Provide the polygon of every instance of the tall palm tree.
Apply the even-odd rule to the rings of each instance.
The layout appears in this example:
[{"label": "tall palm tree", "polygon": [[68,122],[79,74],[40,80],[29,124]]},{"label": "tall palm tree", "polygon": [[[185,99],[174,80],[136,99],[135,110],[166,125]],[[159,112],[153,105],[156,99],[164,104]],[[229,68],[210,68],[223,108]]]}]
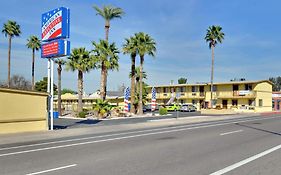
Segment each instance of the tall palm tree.
[{"label": "tall palm tree", "polygon": [[[93,6],[96,12],[96,15],[98,15],[102,17],[105,21],[105,40],[108,41],[109,31],[110,25],[110,21],[116,18],[121,18],[123,14],[124,16],[124,11],[120,8],[109,5],[107,6],[103,6],[103,8],[99,8],[98,6]],[[101,81],[101,88],[100,90],[101,94],[101,98],[104,99],[106,98],[106,83],[105,83]],[[107,70],[105,69],[103,69],[105,77],[107,74]],[[105,63],[103,61],[102,63],[102,67],[106,67]],[[101,79],[103,79],[102,76]],[[104,78],[107,79],[107,77]]]},{"label": "tall palm tree", "polygon": [[[139,88],[140,74],[140,68],[138,65],[135,69],[135,74],[134,72],[135,76],[135,79],[134,80],[136,85],[136,89],[135,87],[137,93],[139,93]],[[142,79],[147,79],[147,73],[144,71],[142,71]],[[132,78],[132,72],[130,72],[129,77]]]},{"label": "tall palm tree", "polygon": [[99,8],[98,6],[93,6],[93,7],[96,11],[96,15],[100,15],[103,19],[104,17],[105,23],[105,38],[108,42],[109,31],[110,25],[110,21],[115,18],[121,18],[123,14],[124,16],[124,11],[120,8],[109,5],[107,6],[103,6],[103,8]]},{"label": "tall palm tree", "polygon": [[90,56],[90,52],[85,49],[86,48],[80,47],[82,48],[76,48],[72,49],[72,52],[68,58],[68,62],[66,64],[66,70],[70,70],[73,71],[78,70],[78,112],[81,112],[83,108],[82,100],[83,88],[83,73],[88,72],[92,69],[95,68],[95,64],[94,59]]},{"label": "tall palm tree", "polygon": [[8,37],[9,44],[8,47],[8,86],[9,88],[11,84],[10,77],[11,74],[10,74],[11,56],[11,42],[12,38],[16,36],[20,36],[21,32],[20,27],[20,25],[16,23],[18,22],[8,20],[3,26],[2,33],[7,37]]},{"label": "tall palm tree", "polygon": [[214,50],[215,46],[219,43],[222,43],[223,38],[224,40],[224,36],[225,34],[221,31],[223,27],[219,26],[211,25],[213,26],[209,26],[208,30],[207,28],[207,33],[205,37],[206,42],[210,43],[209,44],[209,47],[212,51],[212,57],[211,74],[211,108],[213,105],[213,86],[214,68]]},{"label": "tall palm tree", "polygon": [[108,41],[104,40],[100,40],[100,43],[92,42],[94,48],[92,51],[96,60],[97,66],[97,68],[101,69],[101,89],[105,89],[100,91],[102,100],[105,100],[106,96],[107,76],[108,70],[118,70],[119,66],[118,62],[119,60],[118,54],[119,52],[116,46],[115,47],[115,43],[111,43],[111,45]]},{"label": "tall palm tree", "polygon": [[138,114],[141,115],[143,114],[143,109],[142,99],[143,91],[142,93],[143,88],[143,84],[142,80],[143,78],[142,71],[143,73],[144,56],[147,54],[153,57],[155,56],[156,50],[156,43],[153,38],[148,35],[148,34],[141,32],[137,33],[135,35],[137,41],[138,49],[138,53],[140,57],[140,77],[139,102]]},{"label": "tall palm tree", "polygon": [[35,85],[34,76],[34,72],[35,56],[35,51],[38,51],[41,47],[41,42],[39,38],[37,36],[33,35],[32,37],[31,35],[29,39],[27,39],[27,43],[26,46],[31,49],[32,49],[32,90],[34,90]]},{"label": "tall palm tree", "polygon": [[128,39],[127,37],[125,40],[125,44],[123,44],[123,53],[126,54],[130,54],[131,60],[131,71],[130,75],[131,81],[131,106],[130,111],[131,113],[135,113],[135,108],[133,104],[135,103],[135,77],[136,73],[135,66],[135,61],[137,53],[137,41],[135,37],[131,37]]},{"label": "tall palm tree", "polygon": [[57,68],[58,76],[58,111],[60,117],[62,115],[61,106],[61,78],[62,66],[65,65],[66,61],[62,59],[56,59],[55,62],[58,66]]}]

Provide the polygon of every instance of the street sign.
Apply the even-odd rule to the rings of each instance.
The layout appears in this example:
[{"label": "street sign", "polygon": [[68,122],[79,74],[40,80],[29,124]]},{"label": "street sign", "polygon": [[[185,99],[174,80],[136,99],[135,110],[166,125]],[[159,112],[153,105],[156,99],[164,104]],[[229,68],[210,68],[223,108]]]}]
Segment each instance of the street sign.
[{"label": "street sign", "polygon": [[43,44],[42,43],[41,50],[41,57],[44,58],[49,58],[60,57],[65,56],[70,54],[70,42],[65,40],[57,40],[55,41],[50,42]]},{"label": "street sign", "polygon": [[54,64],[54,58],[70,55],[70,41],[65,40],[70,37],[69,36],[70,21],[69,16],[70,18],[70,12],[68,8],[60,7],[42,14],[41,25],[41,37],[43,43],[41,47],[41,58],[48,58],[48,83],[47,92],[49,93],[48,104],[48,114],[50,130],[53,130],[53,87],[54,78],[53,74],[54,70],[53,66]]},{"label": "street sign", "polygon": [[42,13],[41,32],[42,41],[49,41],[61,38],[69,38],[69,32],[70,24],[69,20],[70,12],[68,8],[63,7],[59,7],[59,8],[52,10],[43,14]]}]

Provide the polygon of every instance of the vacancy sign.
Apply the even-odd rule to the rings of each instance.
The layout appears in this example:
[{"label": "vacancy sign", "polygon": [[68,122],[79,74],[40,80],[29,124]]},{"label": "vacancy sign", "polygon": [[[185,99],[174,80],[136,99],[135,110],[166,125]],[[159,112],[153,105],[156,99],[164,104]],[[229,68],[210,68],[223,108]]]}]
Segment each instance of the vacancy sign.
[{"label": "vacancy sign", "polygon": [[70,54],[70,43],[69,41],[61,40],[56,40],[56,41],[45,43],[47,44],[42,44],[41,49],[41,57],[44,58],[60,57],[65,56]]}]

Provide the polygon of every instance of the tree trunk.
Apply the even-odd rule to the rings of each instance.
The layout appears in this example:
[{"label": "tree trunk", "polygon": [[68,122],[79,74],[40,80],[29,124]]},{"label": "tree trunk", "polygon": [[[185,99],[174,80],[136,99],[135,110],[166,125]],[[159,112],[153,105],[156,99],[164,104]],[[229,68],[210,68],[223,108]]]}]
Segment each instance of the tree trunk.
[{"label": "tree trunk", "polygon": [[143,114],[143,106],[142,99],[142,95],[143,91],[142,93],[143,87],[142,78],[143,68],[144,56],[140,56],[140,77],[139,84],[140,82],[139,89],[139,101],[138,114],[141,115]]},{"label": "tree trunk", "polygon": [[9,34],[9,38],[8,53],[8,88],[10,88],[11,84],[10,76],[11,77],[10,75],[12,74],[10,74],[11,70],[10,71],[11,67],[11,40],[12,38]]},{"label": "tree trunk", "polygon": [[58,64],[58,69],[57,67],[58,75],[58,115],[61,116],[62,115],[61,106],[61,74],[62,68],[61,64]]},{"label": "tree trunk", "polygon": [[105,38],[107,42],[108,40],[109,34],[110,22],[108,21],[106,21],[105,26]]},{"label": "tree trunk", "polygon": [[33,91],[35,86],[34,77],[34,71],[35,57],[35,50],[33,47],[32,52],[32,89]]},{"label": "tree trunk", "polygon": [[211,73],[211,108],[213,108],[213,85],[214,71],[214,46],[212,43],[211,47],[212,53],[212,58]]},{"label": "tree trunk", "polygon": [[104,100],[106,99],[106,80],[107,72],[106,68],[104,64],[104,62],[102,62],[101,73],[101,85],[100,89],[101,99]]},{"label": "tree trunk", "polygon": [[78,112],[82,112],[83,108],[82,98],[83,92],[83,72],[79,70],[78,71]]},{"label": "tree trunk", "polygon": [[135,101],[135,59],[136,55],[131,55],[131,73],[132,71],[131,78],[131,103],[130,108],[131,106],[130,111],[131,113],[135,113],[135,109],[134,105]]}]

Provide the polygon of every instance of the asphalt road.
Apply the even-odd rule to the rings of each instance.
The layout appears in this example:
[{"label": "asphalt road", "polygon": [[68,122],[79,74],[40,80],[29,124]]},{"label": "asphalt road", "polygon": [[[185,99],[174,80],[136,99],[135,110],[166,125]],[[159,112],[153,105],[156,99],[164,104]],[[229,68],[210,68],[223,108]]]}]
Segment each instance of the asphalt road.
[{"label": "asphalt road", "polygon": [[144,130],[140,130],[88,136],[79,136],[69,140],[63,139],[51,142],[47,140],[30,144],[2,146],[0,144],[0,175],[33,175],[37,174],[60,175],[64,174],[71,175],[85,174],[112,175],[204,175],[217,175],[221,174],[244,175],[254,175],[261,174],[280,175],[281,169],[280,163],[281,157],[281,141],[280,137],[281,127],[281,116],[275,116],[271,117],[257,117],[224,121],[209,122],[158,128],[148,128]]},{"label": "asphalt road", "polygon": [[99,125],[97,126],[106,125],[113,125],[126,124],[141,123],[145,122],[149,120],[157,120],[165,118],[174,118],[178,116],[179,118],[186,117],[197,116],[201,115],[200,112],[177,112],[169,112],[169,115],[167,116],[159,116],[157,117],[155,116],[135,118],[127,118],[111,120],[91,120],[93,119],[88,120],[80,119],[82,120],[76,119],[66,119],[64,118],[54,119],[54,128],[57,129],[76,128],[94,126]]}]

